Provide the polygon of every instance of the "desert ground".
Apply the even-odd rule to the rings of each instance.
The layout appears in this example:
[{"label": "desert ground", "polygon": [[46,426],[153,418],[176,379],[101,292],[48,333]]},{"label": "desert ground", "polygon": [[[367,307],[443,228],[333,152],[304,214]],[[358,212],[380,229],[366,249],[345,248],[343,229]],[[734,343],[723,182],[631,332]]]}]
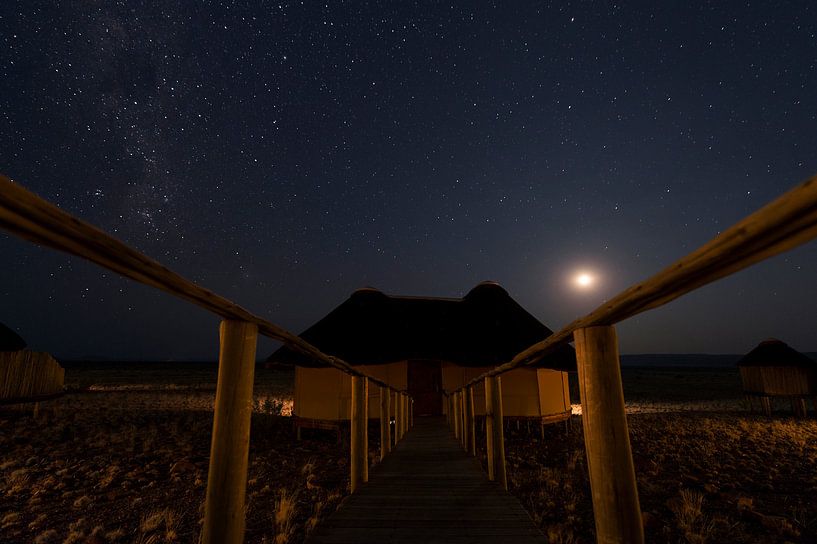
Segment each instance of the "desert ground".
[{"label": "desert ground", "polygon": [[[213,363],[67,363],[67,396],[40,404],[36,417],[31,406],[0,408],[0,543],[136,543],[197,542],[202,520],[216,371]],[[623,368],[623,375],[635,465],[648,542],[678,543],[731,542],[816,542],[817,532],[817,419],[795,420],[782,401],[771,419],[749,412],[741,394],[738,374],[733,368]],[[327,431],[304,432],[304,440],[296,442],[290,420],[293,372],[258,368],[248,477],[247,543],[299,543],[320,520],[333,512],[348,492],[348,442]],[[568,423],[547,426],[543,437],[537,425],[509,423],[506,431],[509,486],[552,543],[594,543],[592,513],[579,414]],[[370,433],[370,456],[375,463],[379,447],[374,426]],[[573,390],[574,412],[580,413],[578,392]]]}]

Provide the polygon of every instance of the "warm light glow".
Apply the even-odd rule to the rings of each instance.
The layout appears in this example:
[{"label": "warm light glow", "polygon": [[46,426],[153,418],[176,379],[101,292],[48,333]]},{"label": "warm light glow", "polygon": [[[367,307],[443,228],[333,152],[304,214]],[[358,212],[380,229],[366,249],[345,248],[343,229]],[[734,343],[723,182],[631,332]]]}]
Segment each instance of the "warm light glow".
[{"label": "warm light glow", "polygon": [[577,287],[583,289],[587,289],[591,287],[595,282],[595,278],[590,274],[586,272],[581,272],[575,276],[574,281]]}]

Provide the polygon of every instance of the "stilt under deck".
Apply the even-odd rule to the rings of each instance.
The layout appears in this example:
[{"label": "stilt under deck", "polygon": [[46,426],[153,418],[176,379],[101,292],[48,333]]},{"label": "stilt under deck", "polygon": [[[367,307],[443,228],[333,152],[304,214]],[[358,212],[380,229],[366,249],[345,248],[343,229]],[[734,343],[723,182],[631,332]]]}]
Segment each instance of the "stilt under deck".
[{"label": "stilt under deck", "polygon": [[371,470],[369,481],[344,501],[336,512],[315,530],[307,542],[311,544],[458,543],[484,543],[543,544],[547,541],[518,501],[494,482],[490,482],[476,459],[467,455],[442,418],[416,418],[415,425],[385,460]]}]

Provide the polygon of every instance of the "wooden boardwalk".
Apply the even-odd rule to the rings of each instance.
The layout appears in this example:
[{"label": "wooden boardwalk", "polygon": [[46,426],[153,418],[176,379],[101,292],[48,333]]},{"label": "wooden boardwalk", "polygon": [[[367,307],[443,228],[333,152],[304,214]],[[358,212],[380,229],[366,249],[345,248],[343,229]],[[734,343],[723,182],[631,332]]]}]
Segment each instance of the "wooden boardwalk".
[{"label": "wooden boardwalk", "polygon": [[369,481],[356,493],[347,498],[336,512],[315,530],[307,542],[311,544],[422,543],[484,543],[543,544],[547,541],[517,500],[493,482],[488,481],[477,460],[467,455],[446,425],[444,418],[416,418],[414,427],[383,462],[371,470]]}]

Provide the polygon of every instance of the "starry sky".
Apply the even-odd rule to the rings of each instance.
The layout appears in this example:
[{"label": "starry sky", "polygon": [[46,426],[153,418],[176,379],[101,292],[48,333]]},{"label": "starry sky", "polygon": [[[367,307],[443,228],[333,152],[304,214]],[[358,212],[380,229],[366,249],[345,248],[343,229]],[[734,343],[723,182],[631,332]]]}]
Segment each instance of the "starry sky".
[{"label": "starry sky", "polygon": [[[302,331],[363,285],[394,294],[462,296],[481,280],[495,280],[541,321],[554,330],[699,246],[817,170],[817,9],[812,2],[459,2],[188,2],[11,0],[0,3],[0,171],[68,211],[100,227],[180,273],[294,332]],[[0,233],[0,319],[35,347],[66,358],[213,359],[217,353],[217,317],[78,259]],[[623,353],[741,353],[773,335],[804,351],[817,351],[817,242],[764,263],[618,326]],[[579,270],[593,271],[598,280],[591,289],[577,290],[569,279]],[[263,340],[258,357],[265,357],[276,345]]]}]

